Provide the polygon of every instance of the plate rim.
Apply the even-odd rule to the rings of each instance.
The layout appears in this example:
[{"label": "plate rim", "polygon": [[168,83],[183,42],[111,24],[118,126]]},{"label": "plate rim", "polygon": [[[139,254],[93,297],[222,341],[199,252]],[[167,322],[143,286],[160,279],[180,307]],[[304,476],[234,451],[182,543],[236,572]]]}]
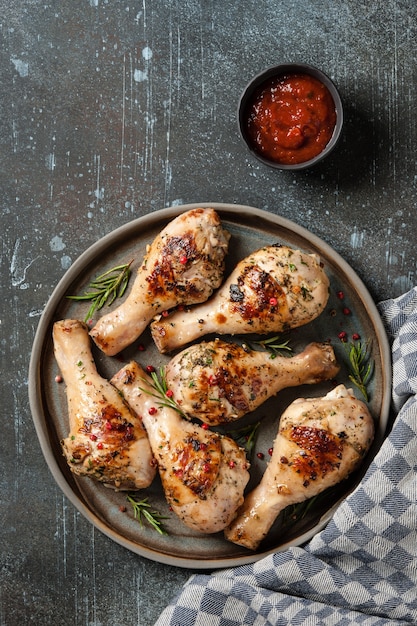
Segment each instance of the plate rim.
[{"label": "plate rim", "polygon": [[335,261],[341,270],[355,278],[355,288],[376,331],[382,364],[386,363],[383,373],[383,388],[385,392],[382,400],[377,432],[381,445],[385,434],[391,407],[391,388],[392,384],[391,359],[391,349],[383,322],[376,305],[365,284],[352,267],[325,241],[304,227],[286,218],[266,210],[246,205],[215,202],[203,202],[176,205],[149,212],[122,225],[111,231],[99,239],[82,252],[63,275],[53,290],[41,314],[32,346],[28,372],[28,387],[29,405],[37,436],[44,458],[55,481],[64,494],[81,514],[100,531],[116,543],[145,558],[173,566],[196,570],[223,568],[249,564],[269,555],[304,543],[313,537],[324,528],[342,502],[349,496],[349,492],[326,511],[313,528],[303,533],[296,538],[264,552],[222,559],[197,559],[165,554],[134,542],[118,533],[101,520],[74,492],[62,472],[51,448],[40,400],[41,380],[40,368],[42,352],[47,330],[50,326],[57,303],[77,276],[81,268],[93,261],[110,240],[119,239],[124,233],[136,228],[140,224],[145,226],[150,225],[157,221],[170,220],[182,213],[197,208],[212,208],[220,213],[226,211],[233,214],[249,213],[293,232],[322,250]]}]

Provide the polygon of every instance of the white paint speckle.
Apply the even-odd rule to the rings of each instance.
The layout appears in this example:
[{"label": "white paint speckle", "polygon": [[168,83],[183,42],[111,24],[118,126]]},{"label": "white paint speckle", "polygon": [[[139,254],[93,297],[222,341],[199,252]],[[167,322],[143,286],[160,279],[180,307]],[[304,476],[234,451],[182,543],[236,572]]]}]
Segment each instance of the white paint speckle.
[{"label": "white paint speckle", "polygon": [[60,251],[64,249],[66,247],[61,237],[57,236],[56,236],[51,239],[50,243],[50,247],[52,251]]},{"label": "white paint speckle", "polygon": [[56,154],[52,153],[48,155],[47,156],[45,160],[46,162],[46,167],[51,171],[53,171],[55,169],[56,165],[56,160],[55,155]]},{"label": "white paint speckle", "polygon": [[35,261],[40,257],[36,257],[28,262],[21,258],[21,240],[17,239],[14,246],[12,257],[10,265],[11,282],[13,287],[18,287],[21,289],[27,289],[29,285],[25,282],[26,278],[26,272]]},{"label": "white paint speckle", "polygon": [[351,235],[351,246],[353,249],[357,249],[363,247],[365,237],[365,233],[363,231],[359,232],[357,228],[355,226],[354,230]]},{"label": "white paint speckle", "polygon": [[66,270],[70,267],[72,263],[72,259],[68,255],[64,255],[61,259],[61,267],[65,270]]},{"label": "white paint speckle", "polygon": [[392,250],[388,250],[386,253],[387,264],[391,267],[389,268],[394,267],[399,265],[399,258],[397,254],[395,254]]},{"label": "white paint speckle", "polygon": [[11,58],[11,60],[16,70],[22,78],[23,77],[27,77],[29,72],[29,67],[28,63],[16,58]]},{"label": "white paint speckle", "polygon": [[152,58],[153,54],[152,50],[147,45],[142,51],[142,56],[145,60],[149,60]]},{"label": "white paint speckle", "polygon": [[148,76],[147,71],[144,71],[137,69],[134,72],[134,78],[135,82],[143,82],[147,80],[148,78]]}]

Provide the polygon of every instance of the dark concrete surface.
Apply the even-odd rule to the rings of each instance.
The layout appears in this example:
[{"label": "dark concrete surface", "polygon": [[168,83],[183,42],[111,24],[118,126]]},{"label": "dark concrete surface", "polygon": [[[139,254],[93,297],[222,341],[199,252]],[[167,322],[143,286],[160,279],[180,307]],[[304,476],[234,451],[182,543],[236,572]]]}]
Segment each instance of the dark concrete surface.
[{"label": "dark concrete surface", "polygon": [[[416,283],[416,190],[417,6],[413,0],[360,1],[270,0],[241,2],[230,0],[143,0],[139,2],[111,0],[0,0],[0,30],[1,288],[2,435],[0,445],[0,621],[1,625],[150,626],[168,601],[187,579],[190,571],[150,561],[129,552],[94,529],[63,496],[46,466],[36,437],[27,397],[29,355],[39,319],[52,291],[72,262],[97,239],[138,216],[172,205],[195,202],[222,202],[252,205],[293,220],[325,240],[349,262],[368,287],[375,301],[400,294]],[[238,134],[236,119],[237,100],[247,81],[265,67],[284,61],[310,62],[325,71],[339,86],[347,117],[343,137],[334,155],[314,169],[295,174],[265,168],[248,154]]]}]

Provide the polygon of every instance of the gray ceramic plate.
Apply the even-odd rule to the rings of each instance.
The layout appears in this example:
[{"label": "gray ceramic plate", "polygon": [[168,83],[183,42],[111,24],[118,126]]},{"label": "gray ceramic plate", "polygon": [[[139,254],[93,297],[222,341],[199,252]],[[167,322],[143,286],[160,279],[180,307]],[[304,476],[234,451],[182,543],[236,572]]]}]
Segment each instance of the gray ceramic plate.
[{"label": "gray ceramic plate", "polygon": [[[124,225],[97,242],[78,258],[56,287],[42,315],[34,342],[29,374],[30,404],[39,441],[49,467],[61,489],[82,514],[101,531],[130,550],[155,561],[188,568],[207,569],[239,565],[252,562],[272,552],[303,543],[319,531],[330,518],[337,506],[357,484],[383,440],[389,414],[391,387],[390,349],[377,309],[364,285],[347,263],[326,244],[306,230],[287,220],[266,212],[246,206],[204,203],[170,208],[155,212]],[[318,319],[290,335],[291,346],[297,351],[311,341],[331,341],[342,367],[338,381],[349,386],[347,361],[344,348],[337,335],[344,330],[351,336],[358,332],[363,341],[370,341],[374,373],[369,389],[370,396],[369,405],[377,424],[377,434],[372,450],[356,475],[320,496],[310,508],[294,518],[292,509],[280,517],[256,554],[226,541],[221,533],[214,535],[198,534],[188,529],[168,510],[158,478],[142,496],[147,496],[154,509],[167,516],[165,527],[169,534],[165,537],[135,520],[129,506],[124,513],[119,508],[126,504],[126,494],[109,489],[87,478],[76,478],[69,470],[61,453],[60,440],[67,434],[68,424],[65,385],[55,382],[58,369],[54,359],[51,332],[53,323],[59,319],[74,318],[84,319],[89,305],[68,299],[68,295],[81,294],[87,289],[90,281],[105,270],[134,259],[133,270],[140,264],[147,246],[164,226],[179,213],[198,206],[211,206],[217,210],[232,236],[227,263],[227,275],[239,260],[260,247],[278,242],[320,255],[331,282],[331,294],[327,309]],[[242,426],[262,419],[252,459],[250,487],[259,479],[267,463],[268,453],[276,434],[277,419],[288,404],[298,396],[310,397],[322,395],[331,389],[331,382],[281,392],[254,413],[242,419]],[[122,359],[106,357],[93,348],[99,372],[108,378],[133,357],[142,364],[162,365],[167,359],[156,351],[147,330],[139,341],[123,354]],[[146,346],[146,352],[137,351],[139,342]],[[351,315],[344,314],[342,307],[349,307]],[[342,302],[337,295],[341,290],[345,294]],[[257,452],[264,452],[264,459],[258,459]]]}]

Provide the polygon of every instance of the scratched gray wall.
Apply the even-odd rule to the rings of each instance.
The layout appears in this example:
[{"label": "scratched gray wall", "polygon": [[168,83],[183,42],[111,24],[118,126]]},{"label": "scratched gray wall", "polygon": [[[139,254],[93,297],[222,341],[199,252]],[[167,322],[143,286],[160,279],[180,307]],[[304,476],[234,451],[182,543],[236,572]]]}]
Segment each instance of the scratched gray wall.
[{"label": "scratched gray wall", "polygon": [[[362,277],[376,301],[400,293],[416,282],[416,104],[417,10],[414,0],[380,0],[370,3],[352,0],[265,0],[244,2],[229,0],[141,0],[137,2],[109,0],[0,0],[0,97],[2,349],[2,428],[0,464],[0,624],[115,626],[150,625],[190,572],[143,560],[121,548],[93,529],[64,498],[50,475],[36,440],[27,401],[27,367],[38,319],[55,285],[78,255],[100,237],[133,218],[172,204],[207,201],[246,203],[282,215],[308,228],[335,248]],[[323,69],[338,83],[345,106],[346,122],[343,138],[333,157],[313,170],[294,174],[267,169],[250,158],[239,138],[236,122],[237,99],[247,81],[261,69],[281,61],[306,61]]]}]

